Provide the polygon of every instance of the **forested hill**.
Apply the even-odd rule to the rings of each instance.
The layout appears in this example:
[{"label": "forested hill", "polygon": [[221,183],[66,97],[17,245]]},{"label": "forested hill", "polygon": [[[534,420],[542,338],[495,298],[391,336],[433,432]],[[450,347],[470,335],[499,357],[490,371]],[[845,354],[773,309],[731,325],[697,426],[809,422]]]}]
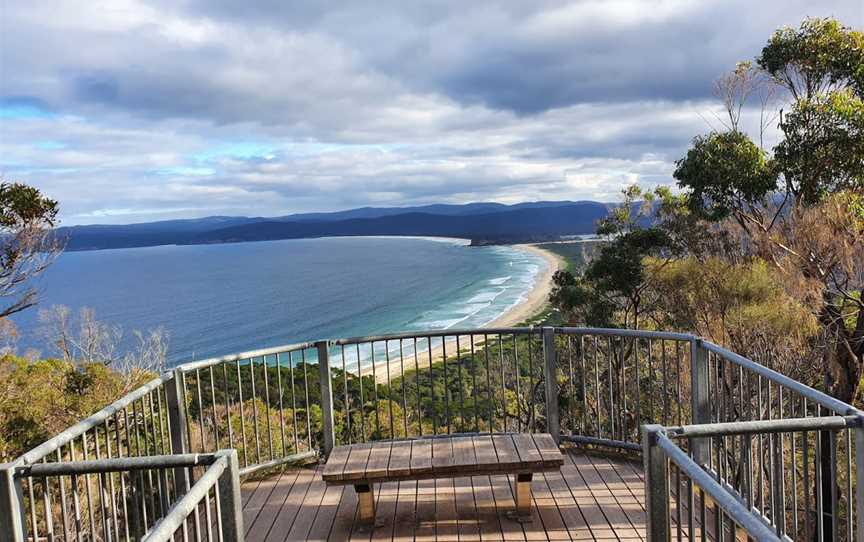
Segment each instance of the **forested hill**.
[{"label": "forested hill", "polygon": [[273,218],[251,217],[211,217],[200,219],[164,221],[140,224],[78,226],[58,229],[58,233],[67,238],[67,250],[89,250],[174,244],[201,244],[342,236],[386,235],[437,236],[465,238],[477,243],[498,243],[552,240],[561,236],[594,233],[598,220],[606,216],[609,208],[607,204],[592,202],[535,202],[509,206],[491,203],[460,205],[438,205],[409,208],[365,208],[333,213],[300,214]]}]

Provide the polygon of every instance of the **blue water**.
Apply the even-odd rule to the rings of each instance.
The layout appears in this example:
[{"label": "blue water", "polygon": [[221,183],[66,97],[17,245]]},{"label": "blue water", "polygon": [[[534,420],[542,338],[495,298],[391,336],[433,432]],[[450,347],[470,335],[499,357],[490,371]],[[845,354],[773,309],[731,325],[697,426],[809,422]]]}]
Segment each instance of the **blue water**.
[{"label": "blue water", "polygon": [[[417,238],[365,238],[335,238],[192,246],[171,246],[64,253],[39,280],[40,294],[39,309],[62,303],[77,313],[82,306],[93,308],[99,321],[122,326],[127,339],[133,331],[164,326],[170,333],[169,362],[173,364],[248,350],[308,340],[365,335],[400,331],[476,327],[486,324],[520,301],[531,288],[545,262],[535,255],[509,247],[469,247],[463,241]],[[37,307],[13,317],[20,334],[17,350],[37,349],[44,355],[52,355],[51,348],[40,337]]]}]

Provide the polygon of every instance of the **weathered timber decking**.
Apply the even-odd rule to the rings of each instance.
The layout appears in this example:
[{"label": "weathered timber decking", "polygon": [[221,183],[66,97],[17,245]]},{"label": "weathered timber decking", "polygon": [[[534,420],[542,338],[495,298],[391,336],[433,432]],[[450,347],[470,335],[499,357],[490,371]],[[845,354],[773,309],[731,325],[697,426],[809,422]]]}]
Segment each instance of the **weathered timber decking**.
[{"label": "weathered timber decking", "polygon": [[391,482],[379,486],[376,494],[378,514],[376,527],[356,521],[357,495],[351,486],[327,486],[322,479],[323,465],[292,469],[260,481],[243,484],[244,516],[247,542],[277,542],[301,540],[499,540],[643,540],[645,536],[644,486],[641,467],[638,463],[586,454],[576,449],[565,449],[564,464],[559,472],[537,473],[532,481],[533,499],[532,522],[520,523],[506,517],[505,512],[515,507],[512,482],[507,475],[464,476],[452,479]]}]

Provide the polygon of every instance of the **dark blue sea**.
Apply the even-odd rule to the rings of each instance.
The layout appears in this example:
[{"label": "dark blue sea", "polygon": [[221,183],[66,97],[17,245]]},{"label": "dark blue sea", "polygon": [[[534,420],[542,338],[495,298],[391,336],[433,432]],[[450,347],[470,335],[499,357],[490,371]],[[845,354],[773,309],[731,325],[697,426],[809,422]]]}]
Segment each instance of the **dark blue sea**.
[{"label": "dark blue sea", "polygon": [[66,305],[76,314],[83,306],[94,309],[98,320],[123,327],[125,340],[130,340],[133,330],[148,330],[162,325],[170,334],[169,360],[172,364],[301,341],[412,330],[479,327],[491,321],[523,298],[533,285],[545,262],[534,255],[512,247],[468,247],[465,241],[444,239],[355,237],[189,246],[171,246],[64,253],[39,280],[40,305],[13,317],[19,331],[18,352],[36,348],[44,357],[54,353],[41,337],[38,311],[56,304]]}]

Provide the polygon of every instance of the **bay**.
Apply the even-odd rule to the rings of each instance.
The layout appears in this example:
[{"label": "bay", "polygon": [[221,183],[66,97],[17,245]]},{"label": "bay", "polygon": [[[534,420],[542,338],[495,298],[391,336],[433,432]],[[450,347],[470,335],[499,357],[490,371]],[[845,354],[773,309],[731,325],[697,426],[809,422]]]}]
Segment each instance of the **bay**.
[{"label": "bay", "polygon": [[84,306],[94,309],[98,320],[123,327],[126,348],[131,344],[132,330],[148,330],[162,325],[170,334],[169,363],[173,364],[301,341],[408,331],[478,327],[490,322],[527,295],[544,264],[542,258],[512,247],[470,247],[462,240],[394,237],[355,237],[292,240],[231,244],[153,247],[65,253],[37,281],[40,292],[39,307],[12,317],[19,330],[18,352],[34,349],[47,356],[54,353],[41,335],[38,311],[60,303],[76,313]]}]

